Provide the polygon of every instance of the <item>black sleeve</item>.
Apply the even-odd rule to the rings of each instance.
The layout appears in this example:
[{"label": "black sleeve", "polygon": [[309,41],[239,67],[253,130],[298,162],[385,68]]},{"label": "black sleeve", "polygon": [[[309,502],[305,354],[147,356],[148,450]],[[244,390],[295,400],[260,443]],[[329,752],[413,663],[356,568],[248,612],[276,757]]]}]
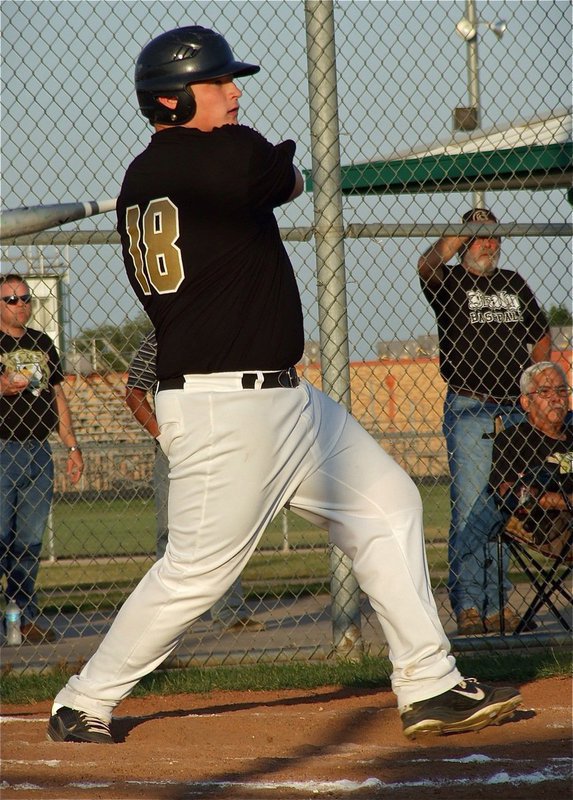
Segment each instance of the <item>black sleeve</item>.
[{"label": "black sleeve", "polygon": [[510,437],[505,433],[500,433],[495,438],[493,444],[492,465],[490,473],[489,484],[493,491],[497,491],[501,483],[506,482],[514,482],[517,476],[514,465],[517,451]]},{"label": "black sleeve", "polygon": [[45,351],[47,353],[50,366],[50,371],[49,384],[53,386],[63,382],[64,376],[62,367],[58,353],[50,337],[45,334],[43,334],[39,344]]},{"label": "black sleeve", "polygon": [[532,291],[528,285],[520,276],[516,274],[516,278],[520,283],[519,292],[524,302],[524,321],[527,329],[528,341],[532,344],[536,343],[549,332],[549,328],[546,316],[537,301]]},{"label": "black sleeve", "polygon": [[296,147],[294,141],[288,140],[275,146],[270,143],[254,130],[252,134],[248,177],[249,181],[249,201],[257,209],[269,211],[286,202],[292,193],[295,183],[295,174],[293,166],[293,160]]},{"label": "black sleeve", "polygon": [[457,285],[459,285],[459,273],[454,273],[454,267],[444,264],[442,268],[443,270],[443,278],[434,280],[424,280],[418,272],[421,289],[423,293],[432,309],[437,316],[441,313],[448,303]]}]

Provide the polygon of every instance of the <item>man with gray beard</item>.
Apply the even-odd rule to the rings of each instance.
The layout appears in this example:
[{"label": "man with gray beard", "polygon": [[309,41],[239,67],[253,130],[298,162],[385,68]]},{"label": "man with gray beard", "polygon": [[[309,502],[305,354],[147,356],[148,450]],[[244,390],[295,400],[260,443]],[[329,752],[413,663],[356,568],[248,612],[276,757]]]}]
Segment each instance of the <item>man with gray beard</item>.
[{"label": "man with gray beard", "polygon": [[[496,235],[472,237],[466,235],[441,237],[425,251],[417,263],[422,289],[436,317],[440,352],[440,373],[447,385],[443,423],[451,479],[450,490],[451,519],[448,546],[449,568],[448,589],[460,636],[484,632],[484,624],[477,610],[465,607],[459,588],[460,553],[468,551],[463,539],[467,518],[474,503],[488,482],[492,456],[492,438],[495,418],[501,417],[505,428],[523,421],[524,415],[518,404],[520,374],[533,362],[550,360],[551,339],[546,319],[528,285],[515,271],[498,269],[501,239]],[[461,221],[495,225],[498,221],[489,209],[477,208],[464,213]],[[448,262],[458,254],[460,263],[448,267]],[[512,625],[512,619],[507,619],[506,629]]]}]

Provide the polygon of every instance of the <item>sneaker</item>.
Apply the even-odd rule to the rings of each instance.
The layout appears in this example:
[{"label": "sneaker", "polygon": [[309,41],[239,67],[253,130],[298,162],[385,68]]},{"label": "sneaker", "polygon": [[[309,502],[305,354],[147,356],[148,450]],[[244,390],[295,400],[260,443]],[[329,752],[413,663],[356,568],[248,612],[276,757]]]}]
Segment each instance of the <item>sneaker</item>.
[{"label": "sneaker", "polygon": [[480,615],[476,608],[462,609],[457,616],[457,624],[458,634],[461,636],[483,634],[484,632],[484,625]]},{"label": "sneaker", "polygon": [[56,713],[51,715],[48,726],[47,735],[48,740],[60,742],[84,742],[108,744],[113,743],[109,723],[88,713],[63,706],[58,709]]},{"label": "sneaker", "polygon": [[452,689],[428,700],[419,701],[400,709],[404,735],[408,738],[412,739],[422,735],[456,733],[479,730],[491,724],[498,724],[512,715],[521,702],[521,697],[518,691],[511,687],[495,687],[480,683],[474,678],[469,678],[462,681]]},{"label": "sneaker", "polygon": [[54,642],[56,638],[54,631],[49,628],[45,628],[33,622],[31,622],[22,624],[21,629],[23,640],[30,643]]}]

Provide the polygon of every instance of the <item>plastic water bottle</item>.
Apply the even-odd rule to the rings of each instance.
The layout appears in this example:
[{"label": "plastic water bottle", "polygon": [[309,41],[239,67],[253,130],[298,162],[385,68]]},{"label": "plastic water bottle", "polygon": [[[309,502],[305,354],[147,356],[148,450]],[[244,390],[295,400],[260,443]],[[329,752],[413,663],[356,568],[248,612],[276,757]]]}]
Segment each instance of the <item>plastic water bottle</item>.
[{"label": "plastic water bottle", "polygon": [[21,611],[18,605],[11,599],[5,610],[6,638],[6,644],[10,646],[20,645],[22,643],[21,622]]}]

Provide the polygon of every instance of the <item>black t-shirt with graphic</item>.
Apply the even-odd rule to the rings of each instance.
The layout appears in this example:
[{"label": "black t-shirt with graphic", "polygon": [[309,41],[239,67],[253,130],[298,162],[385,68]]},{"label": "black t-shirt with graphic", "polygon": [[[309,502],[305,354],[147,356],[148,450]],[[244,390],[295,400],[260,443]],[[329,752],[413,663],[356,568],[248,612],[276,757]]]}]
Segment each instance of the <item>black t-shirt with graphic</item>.
[{"label": "black t-shirt with graphic", "polygon": [[519,379],[522,372],[530,363],[529,345],[535,345],[548,331],[547,321],[529,287],[517,273],[507,270],[497,270],[488,276],[470,274],[461,264],[445,268],[445,278],[435,287],[421,280],[422,289],[436,316],[440,349],[440,373],[452,390],[464,390],[488,395],[500,400],[515,399],[519,396]]},{"label": "black t-shirt with graphic", "polygon": [[514,491],[506,492],[503,497],[503,507],[520,520],[525,530],[532,535],[534,542],[538,544],[553,540],[557,541],[557,552],[561,551],[563,534],[570,530],[573,519],[569,512],[543,508],[538,504],[522,497],[522,489],[539,497],[546,492],[565,493],[569,497],[573,491],[573,427],[567,426],[564,431],[565,440],[557,440],[544,434],[526,421],[495,436],[490,484],[494,492],[504,481],[514,485]]},{"label": "black t-shirt with graphic", "polygon": [[57,426],[58,422],[53,386],[62,382],[64,377],[57,352],[51,338],[45,333],[32,329],[27,329],[21,337],[15,338],[6,333],[0,331],[0,372],[18,372],[24,374],[30,381],[26,389],[16,395],[0,395],[0,439],[24,441],[31,438],[44,441]]},{"label": "black t-shirt with graphic", "polygon": [[287,368],[301,359],[304,343],[302,309],[293,269],[280,237],[273,209],[287,201],[294,187],[294,142],[286,141],[274,146],[248,126],[227,125],[207,133],[197,129],[176,127],[155,133],[147,149],[132,162],[126,173],[117,205],[118,224],[128,278],[157,332],[157,377],[161,379],[191,373]]},{"label": "black t-shirt with graphic", "polygon": [[552,474],[558,475],[561,483],[567,492],[573,491],[573,427],[567,425],[564,430],[565,440],[558,440],[548,436],[533,426],[528,422],[524,422],[498,434],[494,440],[491,472],[489,482],[494,491],[502,482],[514,483],[522,476],[530,473],[533,477],[545,465],[544,474],[540,473],[539,480],[545,483],[548,491],[558,491],[559,487],[551,483],[550,478]]}]

